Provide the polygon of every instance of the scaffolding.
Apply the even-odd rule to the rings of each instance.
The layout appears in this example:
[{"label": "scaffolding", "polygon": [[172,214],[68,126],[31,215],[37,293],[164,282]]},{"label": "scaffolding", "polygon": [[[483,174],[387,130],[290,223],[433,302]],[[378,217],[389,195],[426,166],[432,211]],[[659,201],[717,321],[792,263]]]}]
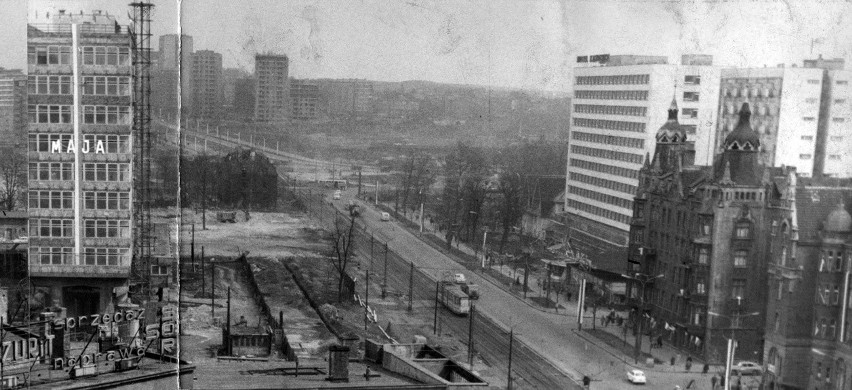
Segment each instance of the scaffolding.
[{"label": "scaffolding", "polygon": [[151,89],[150,77],[151,59],[151,12],[154,4],[142,1],[129,4],[132,8],[131,25],[128,29],[131,37],[133,73],[133,145],[134,149],[133,174],[133,210],[134,228],[132,274],[130,282],[132,290],[146,300],[150,293],[150,267],[152,248],[151,199],[152,195],[151,180],[151,160],[152,152],[151,111],[150,99]]}]

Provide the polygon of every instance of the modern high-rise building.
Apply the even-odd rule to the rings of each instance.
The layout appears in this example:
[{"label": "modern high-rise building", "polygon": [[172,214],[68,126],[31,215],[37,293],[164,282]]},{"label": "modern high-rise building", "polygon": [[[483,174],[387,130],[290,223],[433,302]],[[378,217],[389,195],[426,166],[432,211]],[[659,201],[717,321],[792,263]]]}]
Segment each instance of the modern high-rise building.
[{"label": "modern high-rise building", "polygon": [[673,98],[677,103],[682,124],[695,151],[695,163],[708,165],[713,159],[719,88],[720,69],[712,65],[712,57],[701,55],[683,55],[680,64],[669,64],[667,57],[618,55],[580,56],[575,68],[567,165],[566,200],[565,208],[571,220],[571,237],[578,247],[599,248],[588,253],[594,263],[594,253],[619,253],[626,257],[629,226],[633,210],[633,198],[636,193],[640,169],[655,149],[655,130],[667,121],[666,111]]},{"label": "modern high-rise building", "polygon": [[[27,115],[27,78],[21,70],[9,70],[0,68],[0,146],[5,146],[22,145],[26,143]],[[39,85],[31,84],[29,88],[36,89]]]},{"label": "modern high-rise building", "polygon": [[289,61],[287,55],[263,54],[256,54],[255,59],[255,99],[254,122],[265,124],[287,124],[289,117],[288,73]]},{"label": "modern high-rise building", "polygon": [[159,53],[157,65],[161,68],[174,69],[178,69],[181,61],[185,64],[189,63],[189,58],[193,52],[193,37],[183,34],[179,35],[175,34],[166,34],[159,37]]},{"label": "modern high-rise building", "polygon": [[191,86],[191,117],[203,120],[212,120],[219,119],[222,109],[222,55],[213,51],[207,50],[199,50],[191,55],[190,60]]},{"label": "modern high-rise building", "polygon": [[234,113],[239,120],[251,121],[254,115],[255,105],[255,79],[252,77],[248,77],[244,78],[241,78],[234,81]]},{"label": "modern high-rise building", "polygon": [[290,79],[291,120],[312,120],[317,118],[317,107],[319,99],[319,86],[314,82],[306,80]]},{"label": "modern high-rise building", "polygon": [[743,103],[749,103],[753,112],[752,125],[759,135],[762,146],[760,157],[761,163],[771,166],[795,166],[798,174],[811,177],[814,169],[823,81],[823,70],[815,68],[785,67],[775,68],[735,68],[722,70],[718,128],[716,145],[720,145],[722,141],[734,128],[737,122],[739,106]]},{"label": "modern high-rise building", "polygon": [[134,196],[132,185],[132,83],[131,36],[119,25],[114,17],[98,12],[91,14],[67,14],[61,11],[46,18],[34,20],[28,25],[28,76],[37,87],[28,94],[28,154],[29,272],[36,295],[44,307],[65,306],[69,317],[98,313],[112,306],[114,289],[127,284],[131,268],[132,236],[131,210]]},{"label": "modern high-rise building", "polygon": [[327,115],[331,117],[366,117],[374,114],[375,108],[375,97],[374,86],[372,82],[366,80],[350,79],[337,79],[335,80],[321,80],[318,82],[321,98],[325,100],[321,104],[325,110]]}]

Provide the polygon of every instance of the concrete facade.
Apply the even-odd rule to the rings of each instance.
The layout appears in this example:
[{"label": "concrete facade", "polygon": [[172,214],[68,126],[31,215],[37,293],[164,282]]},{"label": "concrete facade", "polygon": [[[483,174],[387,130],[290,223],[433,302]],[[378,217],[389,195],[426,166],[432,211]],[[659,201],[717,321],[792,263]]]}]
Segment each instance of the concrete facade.
[{"label": "concrete facade", "polygon": [[258,54],[255,58],[255,95],[254,118],[255,123],[276,124],[287,124],[289,116],[289,103],[288,80],[289,59],[286,55]]},{"label": "concrete facade", "polygon": [[[7,146],[21,146],[26,142],[27,116],[27,97],[28,87],[27,78],[21,70],[11,70],[0,68],[0,147]],[[36,89],[37,85],[33,84],[29,84],[29,88]]]},{"label": "concrete facade", "polygon": [[213,51],[207,50],[200,50],[190,55],[191,91],[191,96],[190,98],[192,103],[191,116],[196,119],[209,121],[219,119],[220,113],[222,109],[222,95],[223,91],[222,86],[222,55]]},{"label": "concrete facade", "polygon": [[41,299],[40,305],[67,307],[69,315],[90,314],[110,308],[113,288],[126,284],[131,265],[132,230],[131,226],[132,180],[131,40],[126,31],[117,25],[115,18],[97,12],[89,15],[58,14],[47,20],[36,20],[28,25],[28,74],[40,83],[45,78],[48,84],[47,93],[29,94],[28,158],[30,163],[28,184],[29,240],[29,269],[35,291]]}]

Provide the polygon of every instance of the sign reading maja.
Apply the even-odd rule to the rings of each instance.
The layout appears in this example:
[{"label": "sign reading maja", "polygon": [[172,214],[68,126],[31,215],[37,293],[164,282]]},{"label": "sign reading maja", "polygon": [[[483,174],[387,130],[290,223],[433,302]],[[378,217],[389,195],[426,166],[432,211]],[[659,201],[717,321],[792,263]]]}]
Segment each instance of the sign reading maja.
[{"label": "sign reading maja", "polygon": [[[74,140],[68,140],[66,145],[63,145],[63,140],[55,140],[51,142],[51,153],[62,153],[63,151],[66,153],[76,153],[76,146]],[[99,154],[106,154],[105,142],[102,140],[97,140],[95,143],[94,153]],[[80,150],[81,153],[89,153],[93,150],[91,148],[93,141],[88,140],[84,140],[82,147]]]}]

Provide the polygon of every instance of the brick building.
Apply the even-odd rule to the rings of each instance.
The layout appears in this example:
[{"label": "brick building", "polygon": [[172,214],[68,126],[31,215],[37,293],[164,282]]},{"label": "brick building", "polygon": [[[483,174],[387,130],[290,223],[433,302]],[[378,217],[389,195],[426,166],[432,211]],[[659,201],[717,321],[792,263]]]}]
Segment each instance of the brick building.
[{"label": "brick building", "polygon": [[783,218],[787,210],[779,206],[784,191],[795,178],[795,169],[766,167],[759,162],[760,140],[750,123],[751,112],[747,103],[741,106],[737,125],[724,140],[721,151],[711,166],[694,166],[694,150],[677,118],[677,106],[673,101],[667,122],[657,131],[654,158],[648,160],[640,171],[631,229],[628,269],[641,279],[665,275],[642,286],[634,282],[628,295],[646,301],[653,335],[663,335],[675,346],[714,363],[725,362],[727,339],[733,335],[737,341],[736,359],[761,360],[768,277],[770,222]]},{"label": "brick building", "polygon": [[68,316],[98,313],[112,306],[114,288],[126,285],[131,267],[131,208],[133,196],[131,177],[132,168],[131,129],[132,122],[131,37],[114,17],[98,12],[91,14],[68,14],[61,11],[49,18],[32,21],[28,26],[28,73],[31,81],[48,84],[46,90],[38,89],[28,96],[29,124],[28,128],[29,190],[28,202],[29,222],[29,271],[35,292],[44,307],[59,305],[67,308]]}]

